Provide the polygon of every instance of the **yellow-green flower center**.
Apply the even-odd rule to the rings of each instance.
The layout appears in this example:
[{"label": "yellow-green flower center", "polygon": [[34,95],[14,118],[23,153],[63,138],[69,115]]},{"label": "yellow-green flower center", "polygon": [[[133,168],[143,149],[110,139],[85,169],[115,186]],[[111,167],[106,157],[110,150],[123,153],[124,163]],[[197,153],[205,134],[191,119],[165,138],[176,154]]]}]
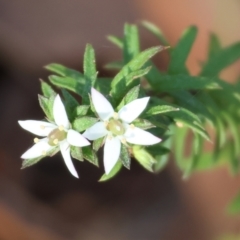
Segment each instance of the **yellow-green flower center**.
[{"label": "yellow-green flower center", "polygon": [[107,130],[111,132],[115,135],[123,135],[125,133],[125,129],[124,126],[120,120],[112,119],[110,119],[107,125]]},{"label": "yellow-green flower center", "polygon": [[48,136],[48,144],[52,146],[55,146],[56,145],[61,141],[65,139],[66,139],[67,135],[67,131],[66,133],[62,128],[57,128],[53,130],[53,132],[52,130]]}]

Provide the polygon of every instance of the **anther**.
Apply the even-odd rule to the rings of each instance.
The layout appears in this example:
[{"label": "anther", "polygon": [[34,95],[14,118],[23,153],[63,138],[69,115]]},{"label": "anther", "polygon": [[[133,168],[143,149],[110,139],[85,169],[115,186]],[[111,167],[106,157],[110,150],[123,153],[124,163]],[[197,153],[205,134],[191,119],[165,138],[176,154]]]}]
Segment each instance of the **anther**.
[{"label": "anther", "polygon": [[118,113],[116,112],[113,113],[113,118],[116,119],[118,119]]},{"label": "anther", "polygon": [[112,140],[112,136],[110,135],[108,135],[108,139],[111,140]]},{"label": "anther", "polygon": [[54,139],[53,143],[56,145],[58,144],[58,139]]},{"label": "anther", "polygon": [[126,139],[124,138],[121,139],[122,144],[126,144]]},{"label": "anther", "polygon": [[133,129],[135,128],[134,124],[130,124],[130,128]]},{"label": "anther", "polygon": [[46,155],[46,151],[42,151],[42,156],[45,156]]},{"label": "anther", "polygon": [[38,143],[39,141],[39,139],[38,138],[34,138],[34,143]]},{"label": "anther", "polygon": [[183,128],[183,123],[179,122],[176,122],[176,125],[181,128],[182,126]]},{"label": "anther", "polygon": [[43,131],[45,128],[45,126],[44,125],[40,125],[40,127]]},{"label": "anther", "polygon": [[64,127],[62,125],[57,128],[61,131],[65,130],[64,129]]},{"label": "anther", "polygon": [[107,127],[109,122],[108,121],[104,121],[104,126]]}]

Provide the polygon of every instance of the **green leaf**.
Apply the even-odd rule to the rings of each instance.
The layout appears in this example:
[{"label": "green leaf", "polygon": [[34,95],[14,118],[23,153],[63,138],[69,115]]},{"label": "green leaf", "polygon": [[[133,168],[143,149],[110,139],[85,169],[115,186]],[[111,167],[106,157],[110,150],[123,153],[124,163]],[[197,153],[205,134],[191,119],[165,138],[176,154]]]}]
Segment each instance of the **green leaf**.
[{"label": "green leaf", "polygon": [[197,33],[197,28],[194,26],[192,26],[187,29],[184,32],[176,46],[173,49],[170,53],[171,59],[170,57],[170,62],[168,70],[169,73],[174,74],[182,73],[186,73],[186,61],[188,57],[190,51],[195,40]]},{"label": "green leaf", "polygon": [[46,116],[50,121],[54,121],[53,112],[53,105],[55,97],[56,96],[52,96],[49,98],[43,97],[45,96],[38,95],[39,102],[40,106],[44,112]]},{"label": "green leaf", "polygon": [[221,71],[222,70],[233,63],[240,58],[240,44],[239,42],[237,43],[232,45],[226,48],[222,49],[208,59],[206,63],[205,63],[201,73],[202,76],[206,76],[213,77],[217,76]]},{"label": "green leaf", "polygon": [[75,159],[80,160],[78,161],[83,161],[84,160],[83,157],[82,148],[74,146],[71,146],[71,156]]},{"label": "green leaf", "polygon": [[167,105],[167,103],[164,104],[156,106],[152,106],[148,108],[147,109],[143,114],[144,118],[146,116],[150,116],[160,114],[164,114],[168,112],[177,111],[179,111],[179,108],[174,107],[170,105]]},{"label": "green leaf", "polygon": [[153,23],[146,21],[142,21],[142,25],[150,32],[157,37],[162,44],[166,46],[167,46],[171,45],[169,44],[161,30],[155,25]]},{"label": "green leaf", "polygon": [[78,116],[78,117],[86,115],[88,111],[90,106],[88,105],[80,105],[76,107],[75,110],[76,116]]},{"label": "green leaf", "polygon": [[83,93],[83,89],[85,82],[85,80],[81,81],[77,81],[73,78],[69,77],[61,77],[53,75],[49,76],[49,79],[52,84],[58,87],[67,89],[80,95],[84,94]]},{"label": "green leaf", "polygon": [[111,80],[111,78],[98,78],[95,84],[95,89],[96,89],[101,92],[101,93],[107,95],[105,94],[109,94],[110,90]]},{"label": "green leaf", "polygon": [[41,157],[30,159],[25,159],[23,160],[21,169],[23,169],[31,166],[37,163],[43,158],[45,157],[43,156],[39,156]]},{"label": "green leaf", "polygon": [[82,96],[83,100],[82,98],[83,103],[88,104],[89,104],[89,99],[88,94],[90,93],[91,87],[93,87],[95,84],[97,75],[96,66],[95,53],[93,47],[89,44],[87,44],[84,55],[84,76],[86,80],[86,82],[84,86],[84,90]]},{"label": "green leaf", "polygon": [[124,97],[119,105],[118,104],[117,110],[119,110],[124,106],[134,100],[138,98],[139,95],[140,85],[138,85],[134,87],[129,91],[128,92]]},{"label": "green leaf", "polygon": [[130,170],[131,159],[130,156],[128,149],[124,144],[121,144],[121,146],[120,159],[124,167],[125,167]]},{"label": "green leaf", "polygon": [[153,172],[153,164],[157,163],[156,162],[156,161],[152,156],[151,154],[146,151],[146,149],[139,146],[133,146],[133,155],[138,162],[147,170],[151,172]]},{"label": "green leaf", "polygon": [[237,195],[232,201],[229,205],[228,208],[228,212],[231,214],[235,214],[233,215],[238,214],[240,214],[240,191]]},{"label": "green leaf", "polygon": [[156,127],[156,126],[152,124],[149,120],[144,119],[140,119],[138,118],[133,121],[134,126],[145,130]]},{"label": "green leaf", "polygon": [[138,29],[136,25],[125,24],[124,27],[124,31],[123,50],[123,55],[124,63],[126,64],[139,54],[139,42]]},{"label": "green leaf", "polygon": [[217,54],[221,49],[221,44],[219,39],[216,34],[212,33],[210,35],[209,41],[208,54],[208,58],[210,58]]},{"label": "green leaf", "polygon": [[121,161],[117,161],[117,162],[113,168],[108,175],[106,174],[105,174],[99,179],[99,183],[100,182],[106,181],[112,178],[121,170],[122,166],[122,165]]},{"label": "green leaf", "polygon": [[92,150],[91,146],[86,146],[88,147],[84,147],[82,148],[83,158],[85,159],[96,166],[99,166],[98,162],[98,158],[95,152],[95,151]]},{"label": "green leaf", "polygon": [[72,78],[81,82],[84,78],[83,74],[77,71],[70,68],[68,68],[60,64],[59,64],[54,63],[50,64],[44,67],[47,69],[54,73],[55,73],[61,76],[68,77]]},{"label": "green leaf", "polygon": [[170,93],[177,101],[178,105],[180,105],[197,114],[201,114],[204,117],[213,122],[214,122],[215,117],[208,111],[208,105],[205,105],[198,100],[195,96],[188,92],[183,90],[179,90],[179,91],[170,92]]},{"label": "green leaf", "polygon": [[153,47],[146,50],[140,53],[132,60],[122,68],[120,72],[115,76],[111,83],[112,90],[111,91],[111,95],[116,99],[119,101],[125,94],[126,89],[126,79],[129,78],[129,74],[130,74],[137,71],[152,57],[157,53],[165,49],[164,48],[163,46],[156,46],[158,47]]},{"label": "green leaf", "polygon": [[105,137],[104,137],[97,139],[93,141],[93,149],[94,151],[98,151],[100,147],[102,147],[105,141]]},{"label": "green leaf", "polygon": [[108,63],[103,67],[106,69],[108,69],[113,70],[111,69],[116,70],[114,69],[119,70],[123,67],[123,62],[121,61],[116,61]]},{"label": "green leaf", "polygon": [[179,111],[171,112],[167,112],[166,115],[170,117],[176,122],[180,123],[189,127],[195,132],[198,133],[207,140],[210,140],[209,137],[208,133],[206,131],[203,127],[201,122],[198,116],[184,108],[180,108],[180,110]]},{"label": "green leaf", "polygon": [[162,75],[161,78],[156,81],[154,86],[153,89],[154,91],[167,92],[175,90],[175,91],[184,90],[188,90],[209,89],[220,89],[220,87],[218,83],[212,79],[205,77],[192,76],[180,74],[176,75]]},{"label": "green leaf", "polygon": [[73,129],[78,130],[76,131],[81,132],[89,128],[95,124],[97,121],[98,123],[98,119],[96,118],[84,116],[85,117],[80,117],[76,118],[73,122]]},{"label": "green leaf", "polygon": [[47,98],[51,97],[52,95],[56,95],[56,93],[51,86],[44,81],[40,79],[41,84],[41,88],[43,95]]},{"label": "green leaf", "polygon": [[107,36],[107,39],[112,43],[118,47],[118,48],[123,49],[123,39],[112,35],[108,35],[110,36]]},{"label": "green leaf", "polygon": [[64,89],[62,89],[62,91],[64,99],[64,103],[67,114],[70,121],[71,123],[73,119],[74,119],[76,115],[75,116],[75,111],[74,111],[79,104],[75,98],[67,91]]}]

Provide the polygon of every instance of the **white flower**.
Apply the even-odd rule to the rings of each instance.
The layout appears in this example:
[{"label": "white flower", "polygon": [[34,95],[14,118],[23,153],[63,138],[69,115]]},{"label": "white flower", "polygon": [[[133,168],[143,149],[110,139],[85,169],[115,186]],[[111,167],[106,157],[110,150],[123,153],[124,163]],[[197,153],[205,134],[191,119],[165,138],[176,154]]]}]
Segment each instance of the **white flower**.
[{"label": "white flower", "polygon": [[81,147],[86,146],[90,144],[81,134],[74,130],[70,128],[70,123],[67,116],[64,106],[58,94],[54,100],[53,109],[53,113],[55,124],[49,122],[32,120],[18,121],[21,127],[30,132],[36,135],[42,137],[46,137],[41,139],[36,138],[34,139],[35,145],[25,152],[20,158],[27,159],[35,158],[46,155],[50,151],[58,145],[64,159],[65,163],[72,175],[78,178],[78,175],[74,167],[70,154],[70,145]]},{"label": "white flower", "polygon": [[110,172],[118,160],[120,155],[121,147],[121,142],[126,145],[126,142],[133,144],[142,145],[152,145],[160,142],[162,140],[157,137],[146,131],[134,126],[131,122],[135,120],[142,112],[146,107],[150,97],[146,97],[134,100],[126,105],[120,109],[118,113],[114,112],[114,110],[112,106],[106,98],[100,93],[93,88],[92,87],[91,92],[92,101],[96,111],[100,119],[100,121],[96,123],[91,127],[84,132],[83,136],[90,140],[95,140],[102,137],[107,136],[104,147],[104,166],[106,174]]}]

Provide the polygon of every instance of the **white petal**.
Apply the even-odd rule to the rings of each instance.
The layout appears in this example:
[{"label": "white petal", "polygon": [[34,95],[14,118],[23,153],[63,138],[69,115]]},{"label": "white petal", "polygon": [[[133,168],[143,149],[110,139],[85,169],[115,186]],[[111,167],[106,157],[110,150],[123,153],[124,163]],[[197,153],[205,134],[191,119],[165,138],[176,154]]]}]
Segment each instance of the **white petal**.
[{"label": "white petal", "polygon": [[67,129],[69,129],[69,122],[65,108],[63,104],[59,95],[57,95],[54,100],[53,109],[53,114],[55,122],[58,126],[62,126],[66,128]]},{"label": "white petal", "polygon": [[110,103],[102,94],[93,88],[91,90],[91,95],[93,104],[97,113],[102,120],[107,120],[113,115],[114,111],[111,104]]},{"label": "white petal", "polygon": [[81,135],[81,134],[74,130],[70,129],[67,134],[67,140],[69,144],[73,146],[82,147],[90,145],[90,142]]},{"label": "white petal", "polygon": [[65,141],[60,144],[60,149],[66,165],[68,169],[73,176],[77,178],[79,178],[74,166],[72,162],[72,160],[70,154],[70,147],[67,141]]},{"label": "white petal", "polygon": [[85,131],[82,135],[88,139],[91,140],[95,140],[102,137],[107,135],[108,133],[108,132],[104,124],[104,122],[98,122],[96,123],[91,127]]},{"label": "white petal", "polygon": [[25,159],[29,159],[36,158],[42,156],[43,156],[54,147],[52,146],[51,146],[47,143],[47,139],[45,138],[46,139],[42,139],[37,143],[35,144],[22,155],[21,158]]},{"label": "white petal", "polygon": [[125,138],[127,142],[134,144],[141,145],[152,145],[161,142],[161,139],[146,131],[136,127],[135,126],[132,130],[131,127],[129,127],[124,135]]},{"label": "white petal", "polygon": [[119,110],[118,114],[119,118],[125,122],[130,123],[138,117],[143,111],[146,107],[150,98],[151,97],[146,97],[142,98],[134,100],[123,107]]},{"label": "white petal", "polygon": [[48,122],[42,121],[30,120],[27,120],[23,121],[18,121],[19,125],[24,129],[36,135],[41,136],[47,136],[52,130],[56,128],[56,125],[53,124]]},{"label": "white petal", "polygon": [[109,173],[115,165],[119,158],[120,154],[121,147],[121,143],[119,139],[116,137],[111,139],[107,138],[104,147],[104,163],[105,173],[108,174],[110,174]]}]

